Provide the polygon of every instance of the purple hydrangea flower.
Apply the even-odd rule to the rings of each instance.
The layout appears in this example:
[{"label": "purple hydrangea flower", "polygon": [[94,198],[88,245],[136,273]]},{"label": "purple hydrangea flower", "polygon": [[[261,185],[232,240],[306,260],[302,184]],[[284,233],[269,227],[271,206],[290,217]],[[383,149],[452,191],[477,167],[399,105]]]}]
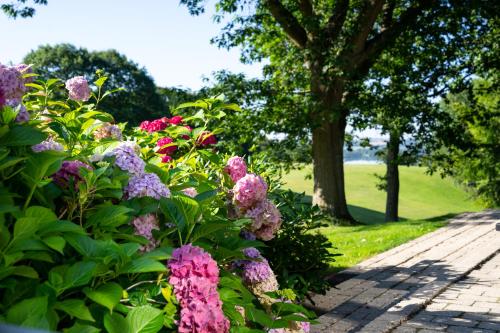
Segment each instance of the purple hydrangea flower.
[{"label": "purple hydrangea flower", "polygon": [[116,148],[109,154],[115,157],[115,164],[121,169],[135,175],[139,175],[144,173],[145,163],[136,153],[133,147],[129,145],[124,144]]},{"label": "purple hydrangea flower", "polygon": [[59,185],[60,187],[67,188],[71,180],[73,181],[76,189],[79,182],[83,180],[80,174],[80,168],[85,168],[92,171],[92,167],[82,162],[77,160],[72,161],[64,161],[61,167],[52,177],[55,183]]},{"label": "purple hydrangea flower", "polygon": [[147,214],[142,216],[134,218],[131,223],[134,227],[136,235],[142,236],[147,239],[149,243],[141,246],[140,250],[143,252],[148,252],[152,250],[160,244],[154,237],[152,233],[153,230],[159,230],[159,223],[154,214]]},{"label": "purple hydrangea flower", "polygon": [[159,200],[162,197],[170,197],[170,190],[162,183],[160,179],[156,174],[152,173],[145,173],[143,174],[134,176],[130,179],[128,184],[125,189],[125,194],[128,199],[147,196],[152,197]]},{"label": "purple hydrangea flower", "polygon": [[240,209],[244,210],[249,208],[253,206],[266,198],[268,188],[266,183],[261,177],[254,174],[247,174],[242,178],[237,181],[233,189],[235,203]]},{"label": "purple hydrangea flower", "polygon": [[86,101],[90,98],[91,92],[87,80],[82,76],[76,76],[66,81],[65,87],[69,91],[69,95],[70,99],[77,101]]},{"label": "purple hydrangea flower", "polygon": [[22,75],[15,67],[11,67],[0,64],[0,86],[3,92],[3,98],[6,100],[15,100],[20,101],[26,89],[22,76]]},{"label": "purple hydrangea flower", "polygon": [[[26,74],[33,74],[33,70],[31,66],[32,65],[21,64],[19,64],[15,66],[16,70],[21,73],[22,76]],[[28,76],[30,77],[23,78],[25,84],[26,83],[31,83],[34,81],[34,77],[32,76]]]},{"label": "purple hydrangea flower", "polygon": [[18,113],[15,120],[17,123],[21,123],[28,122],[30,119],[30,115],[26,108],[23,104],[20,104],[19,112]]},{"label": "purple hydrangea flower", "polygon": [[54,141],[52,137],[49,137],[49,138],[42,142],[36,145],[32,146],[32,150],[37,153],[40,152],[50,150],[58,151],[62,151],[64,149],[62,145],[58,142]]}]

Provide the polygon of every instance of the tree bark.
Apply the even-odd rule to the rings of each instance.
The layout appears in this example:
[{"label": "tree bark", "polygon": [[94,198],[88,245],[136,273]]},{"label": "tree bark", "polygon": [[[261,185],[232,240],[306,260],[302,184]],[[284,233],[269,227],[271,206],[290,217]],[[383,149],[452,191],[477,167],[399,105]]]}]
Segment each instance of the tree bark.
[{"label": "tree bark", "polygon": [[399,220],[398,212],[399,192],[399,171],[398,167],[399,163],[399,151],[400,137],[398,131],[391,131],[390,133],[389,142],[387,143],[386,172],[387,190],[386,205],[385,220],[386,222],[397,221]]}]

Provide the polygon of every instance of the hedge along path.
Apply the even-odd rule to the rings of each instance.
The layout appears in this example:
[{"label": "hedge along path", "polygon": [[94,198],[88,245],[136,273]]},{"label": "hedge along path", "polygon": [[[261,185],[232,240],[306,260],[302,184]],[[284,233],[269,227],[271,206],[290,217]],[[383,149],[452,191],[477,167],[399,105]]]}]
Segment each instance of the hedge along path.
[{"label": "hedge along path", "polygon": [[356,275],[332,288],[324,295],[317,295],[313,297],[315,305],[310,305],[317,311],[324,314],[319,317],[319,324],[313,326],[311,332],[359,332],[378,333],[389,332],[421,309],[440,293],[452,284],[465,276],[500,250],[500,232],[495,230],[495,224],[500,221],[500,211],[488,210],[483,212],[462,214],[449,221],[448,225],[431,233],[371,258],[339,274]]}]

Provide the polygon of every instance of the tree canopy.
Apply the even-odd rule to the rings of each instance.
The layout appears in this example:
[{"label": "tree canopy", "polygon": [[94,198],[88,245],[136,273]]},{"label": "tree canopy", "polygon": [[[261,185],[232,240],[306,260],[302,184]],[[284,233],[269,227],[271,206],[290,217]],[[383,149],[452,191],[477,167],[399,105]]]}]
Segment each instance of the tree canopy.
[{"label": "tree canopy", "polygon": [[106,84],[108,89],[124,88],[124,90],[113,94],[103,100],[100,106],[103,110],[112,114],[117,121],[128,121],[135,124],[143,120],[166,115],[168,110],[164,101],[157,91],[155,83],[146,70],[115,50],[97,51],[89,51],[84,48],[78,48],[69,44],[59,44],[53,46],[49,45],[41,46],[24,57],[24,63],[33,64],[34,70],[44,78],[58,78],[62,80],[66,80],[74,76],[83,75],[90,81],[96,78],[96,70],[102,70],[109,76]]}]

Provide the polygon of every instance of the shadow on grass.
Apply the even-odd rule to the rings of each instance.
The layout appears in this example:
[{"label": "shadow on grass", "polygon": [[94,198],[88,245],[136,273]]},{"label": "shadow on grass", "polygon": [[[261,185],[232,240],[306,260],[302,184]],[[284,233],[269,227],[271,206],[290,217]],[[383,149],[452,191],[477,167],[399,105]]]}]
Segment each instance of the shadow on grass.
[{"label": "shadow on grass", "polygon": [[[369,225],[369,226],[382,224],[393,223],[398,223],[396,222],[385,222],[385,214],[382,212],[354,205],[348,205],[349,211],[352,215],[361,225],[357,226]],[[450,213],[442,215],[436,216],[425,219],[419,221],[434,222],[445,221],[459,215],[459,213]],[[303,203],[312,204],[312,195],[304,195]],[[401,222],[413,221],[413,220],[400,216],[399,218]]]}]

